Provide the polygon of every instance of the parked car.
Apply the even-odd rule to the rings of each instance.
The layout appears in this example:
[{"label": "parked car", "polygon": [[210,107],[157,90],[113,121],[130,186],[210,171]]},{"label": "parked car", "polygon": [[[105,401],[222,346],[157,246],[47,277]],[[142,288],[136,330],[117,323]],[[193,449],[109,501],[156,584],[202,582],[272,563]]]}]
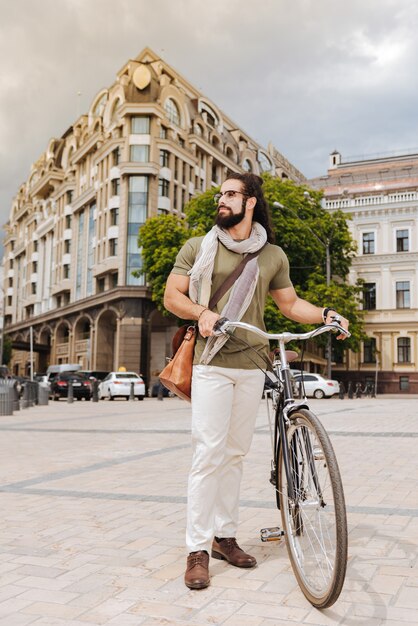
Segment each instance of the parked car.
[{"label": "parked car", "polygon": [[302,384],[302,376],[303,378],[303,386],[306,396],[313,397],[318,399],[326,397],[330,397],[339,393],[339,382],[335,380],[328,380],[319,374],[313,373],[299,373],[294,375],[294,379],[297,384],[299,389]]},{"label": "parked car", "polygon": [[70,380],[72,382],[73,394],[74,399],[80,400],[82,399],[91,400],[92,390],[91,380],[87,377],[77,372],[63,372],[65,373],[58,374],[53,378],[50,384],[51,389],[50,393],[53,399],[57,401],[61,398],[68,398],[68,386]]},{"label": "parked car", "polygon": [[136,372],[130,372],[119,371],[115,372],[110,372],[99,384],[99,399],[107,398],[112,401],[116,397],[124,397],[129,400],[131,389],[131,383],[134,382],[134,395],[139,400],[143,400],[145,395],[145,385],[143,380]]},{"label": "parked car", "polygon": [[79,372],[78,373],[86,375],[89,379],[94,380],[101,381],[105,379],[109,373],[108,371],[92,370],[79,370]]}]

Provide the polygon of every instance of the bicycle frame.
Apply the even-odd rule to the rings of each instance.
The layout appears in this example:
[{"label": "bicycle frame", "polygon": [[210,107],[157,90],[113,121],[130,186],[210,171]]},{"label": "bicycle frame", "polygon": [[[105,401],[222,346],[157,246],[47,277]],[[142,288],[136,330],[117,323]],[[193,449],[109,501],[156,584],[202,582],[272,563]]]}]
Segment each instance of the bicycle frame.
[{"label": "bicycle frame", "polygon": [[[215,334],[233,334],[228,329],[240,328],[251,331],[267,340],[277,340],[279,344],[280,364],[278,377],[273,365],[273,371],[276,377],[275,389],[279,396],[279,400],[275,409],[275,422],[273,459],[274,467],[274,472],[278,472],[275,463],[281,446],[288,488],[288,497],[296,506],[298,498],[297,494],[299,479],[297,468],[291,469],[290,451],[288,445],[283,445],[286,440],[286,430],[293,412],[302,408],[309,409],[306,399],[298,401],[294,398],[290,370],[285,347],[290,341],[299,340],[305,340],[326,332],[340,332],[350,337],[349,332],[342,328],[336,321],[306,333],[296,334],[287,332],[275,334],[265,332],[247,323],[231,321],[222,317],[214,326]],[[313,479],[319,500],[323,502],[321,490],[315,468],[313,451],[309,440],[305,436],[305,445],[308,452]]]}]

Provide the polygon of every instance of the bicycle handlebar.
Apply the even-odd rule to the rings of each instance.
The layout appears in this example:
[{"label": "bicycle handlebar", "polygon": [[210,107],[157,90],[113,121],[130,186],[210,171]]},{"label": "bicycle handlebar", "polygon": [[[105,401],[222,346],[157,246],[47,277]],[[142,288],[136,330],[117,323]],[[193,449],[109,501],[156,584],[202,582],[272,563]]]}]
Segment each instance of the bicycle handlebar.
[{"label": "bicycle handlebar", "polygon": [[215,335],[227,334],[228,329],[240,328],[254,333],[268,340],[278,340],[287,343],[293,340],[307,340],[314,336],[327,332],[338,332],[350,337],[351,333],[345,329],[337,322],[333,322],[329,324],[321,326],[310,332],[298,334],[286,332],[282,333],[268,333],[248,323],[236,321],[231,321],[226,318],[220,318],[215,324],[213,328]]}]

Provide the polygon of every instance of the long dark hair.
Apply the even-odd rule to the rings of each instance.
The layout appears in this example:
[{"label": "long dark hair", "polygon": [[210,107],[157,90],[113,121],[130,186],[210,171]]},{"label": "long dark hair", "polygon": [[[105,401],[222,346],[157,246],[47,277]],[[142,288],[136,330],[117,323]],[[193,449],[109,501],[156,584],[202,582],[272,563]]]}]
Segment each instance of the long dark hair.
[{"label": "long dark hair", "polygon": [[275,242],[275,235],[272,226],[269,206],[264,196],[262,188],[263,183],[263,179],[259,176],[252,173],[232,173],[234,172],[228,174],[226,180],[233,179],[241,181],[244,187],[245,194],[249,197],[255,197],[257,202],[254,209],[253,220],[261,224],[265,229],[267,233],[267,240],[270,244]]}]

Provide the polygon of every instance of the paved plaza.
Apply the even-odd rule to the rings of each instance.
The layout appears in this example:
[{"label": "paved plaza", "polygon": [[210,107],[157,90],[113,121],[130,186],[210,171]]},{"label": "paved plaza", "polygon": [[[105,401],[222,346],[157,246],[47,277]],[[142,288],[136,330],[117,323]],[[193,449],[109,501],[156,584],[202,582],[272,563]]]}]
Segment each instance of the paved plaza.
[{"label": "paved plaza", "polygon": [[246,462],[241,495],[241,523],[238,542],[258,559],[258,566],[250,570],[237,569],[220,561],[210,560],[211,586],[203,591],[190,591],[183,584],[185,561],[184,541],[186,480],[190,459],[190,406],[177,398],[139,402],[52,402],[47,406],[22,410],[0,420],[1,439],[0,492],[2,516],[0,528],[0,626],[87,626],[91,625],[124,626],[204,626],[218,624],[225,626],[255,626],[359,624],[388,626],[418,624],[418,398],[382,398],[314,400],[310,403],[329,431],[339,460],[347,502],[349,529],[349,562],[345,585],[339,601],[330,609],[317,611],[305,600],[294,579],[283,542],[261,543],[259,529],[280,523],[269,478],[271,448],[263,401],[261,406],[252,448]]}]

